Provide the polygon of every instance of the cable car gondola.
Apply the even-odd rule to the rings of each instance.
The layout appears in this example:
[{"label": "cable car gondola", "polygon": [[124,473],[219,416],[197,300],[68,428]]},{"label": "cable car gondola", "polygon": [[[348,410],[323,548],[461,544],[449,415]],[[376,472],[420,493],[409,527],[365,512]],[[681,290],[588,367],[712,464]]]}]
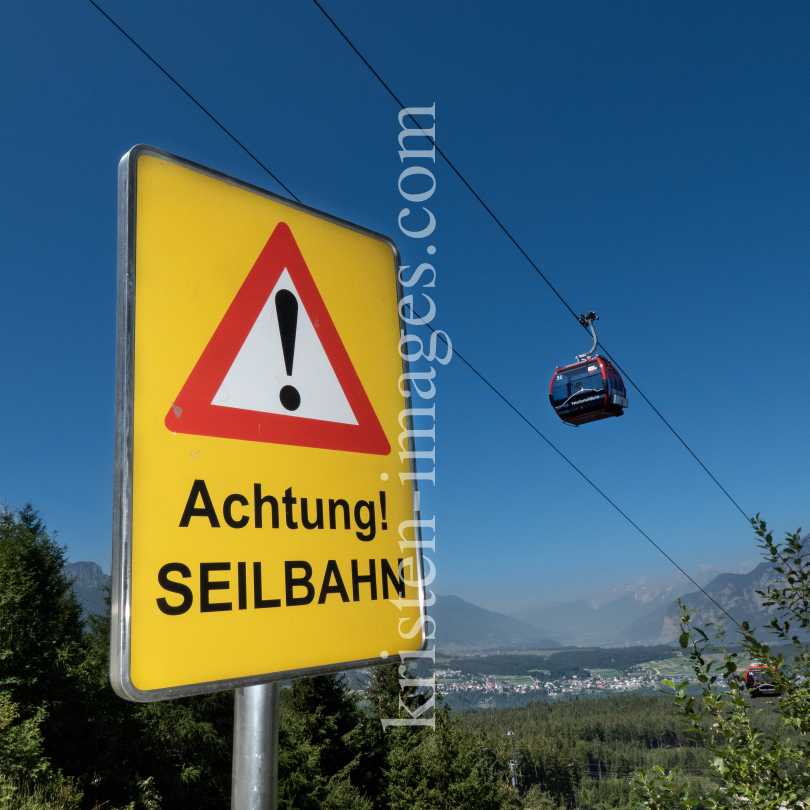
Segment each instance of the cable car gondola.
[{"label": "cable car gondola", "polygon": [[609,360],[598,355],[593,356],[598,343],[593,323],[599,317],[592,311],[580,317],[580,322],[591,330],[593,337],[593,346],[589,352],[577,356],[574,364],[556,370],[550,383],[549,396],[552,407],[564,423],[575,426],[615,416],[621,416],[628,405],[624,383],[618,371]]},{"label": "cable car gondola", "polygon": [[744,679],[745,685],[747,687],[752,698],[779,696],[781,694],[774,682],[776,673],[775,669],[759,663],[754,663],[746,668]]}]

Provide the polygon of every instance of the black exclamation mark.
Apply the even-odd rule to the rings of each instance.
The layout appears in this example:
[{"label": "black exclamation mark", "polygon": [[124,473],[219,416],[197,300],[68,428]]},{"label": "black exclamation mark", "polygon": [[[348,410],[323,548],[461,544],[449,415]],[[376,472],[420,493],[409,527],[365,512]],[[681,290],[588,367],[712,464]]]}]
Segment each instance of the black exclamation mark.
[{"label": "black exclamation mark", "polygon": [[379,491],[380,498],[381,514],[382,519],[381,528],[383,530],[387,530],[386,513],[386,495],[385,491]]},{"label": "black exclamation mark", "polygon": [[[297,326],[298,302],[294,294],[287,290],[280,290],[275,297],[275,301],[282,348],[287,375],[292,376]],[[300,406],[301,400],[300,395],[296,388],[290,385],[286,385],[280,390],[279,397],[284,408],[290,411],[295,411]]]}]

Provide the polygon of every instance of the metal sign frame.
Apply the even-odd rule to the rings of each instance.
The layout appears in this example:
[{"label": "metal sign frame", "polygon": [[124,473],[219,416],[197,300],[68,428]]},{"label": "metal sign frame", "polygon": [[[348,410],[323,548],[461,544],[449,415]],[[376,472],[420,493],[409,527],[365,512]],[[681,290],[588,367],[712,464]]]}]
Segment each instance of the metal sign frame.
[{"label": "metal sign frame", "polygon": [[[393,252],[395,269],[400,267],[400,255],[396,244],[388,237],[157,148],[141,144],[133,147],[120,161],[118,172],[118,232],[115,438],[112,571],[111,581],[111,622],[110,673],[112,685],[118,695],[131,701],[148,702],[202,694],[388,663],[395,657],[336,662],[320,666],[147,690],[138,689],[131,681],[133,478],[134,420],[135,297],[137,200],[137,160],[146,154],[167,161],[385,243]],[[415,540],[414,551],[419,582],[424,582],[416,460],[411,457],[410,462]],[[419,615],[423,618],[421,651],[427,648],[427,640],[424,636],[425,589],[423,584],[418,587]],[[403,291],[398,272],[394,271],[398,302],[403,298]],[[403,375],[409,373],[409,362],[402,358]],[[413,416],[407,414],[407,429],[413,431]],[[410,391],[410,379],[405,376],[403,390]],[[400,319],[400,329],[407,331],[407,324]]]}]

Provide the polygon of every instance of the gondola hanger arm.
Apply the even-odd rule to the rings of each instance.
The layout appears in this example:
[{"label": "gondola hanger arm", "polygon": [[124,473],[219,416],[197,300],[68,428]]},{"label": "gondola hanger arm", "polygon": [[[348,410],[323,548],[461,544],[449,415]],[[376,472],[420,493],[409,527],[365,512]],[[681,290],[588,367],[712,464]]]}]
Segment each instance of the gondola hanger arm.
[{"label": "gondola hanger arm", "polygon": [[599,319],[594,311],[590,311],[587,315],[580,315],[579,320],[582,325],[589,329],[593,337],[593,344],[591,348],[588,352],[576,356],[575,361],[590,360],[598,345],[598,340],[593,323],[594,321]]}]

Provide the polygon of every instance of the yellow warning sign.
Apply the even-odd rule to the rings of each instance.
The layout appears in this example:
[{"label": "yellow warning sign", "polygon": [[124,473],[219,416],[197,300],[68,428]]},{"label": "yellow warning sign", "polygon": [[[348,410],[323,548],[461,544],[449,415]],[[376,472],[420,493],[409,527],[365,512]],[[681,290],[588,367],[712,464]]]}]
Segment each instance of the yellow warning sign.
[{"label": "yellow warning sign", "polygon": [[398,252],[389,239],[155,149],[141,146],[130,151],[121,162],[116,487],[113,607],[117,627],[110,673],[117,692],[132,700],[154,700],[375,663],[422,646],[424,625],[418,508],[406,372],[400,354]]}]

